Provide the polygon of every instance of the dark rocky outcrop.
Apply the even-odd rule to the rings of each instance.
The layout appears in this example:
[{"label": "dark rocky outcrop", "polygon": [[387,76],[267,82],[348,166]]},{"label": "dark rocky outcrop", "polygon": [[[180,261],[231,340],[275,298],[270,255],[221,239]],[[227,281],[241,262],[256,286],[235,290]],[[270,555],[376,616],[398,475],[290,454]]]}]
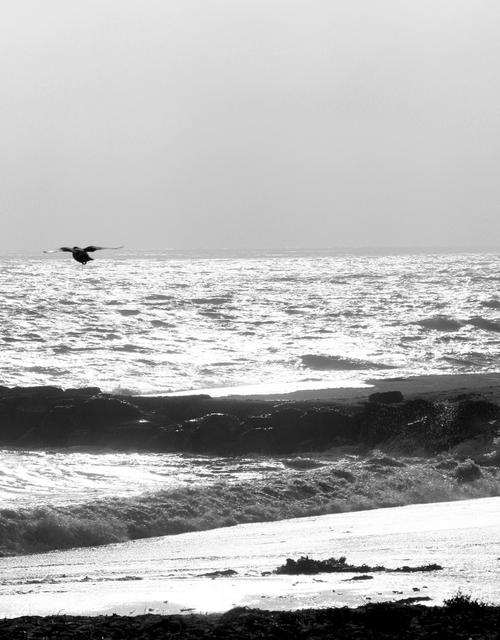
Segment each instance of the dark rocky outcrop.
[{"label": "dark rocky outcrop", "polygon": [[383,403],[386,404],[399,403],[403,401],[403,394],[399,391],[387,391],[385,392],[379,392],[371,394],[368,397],[369,402]]},{"label": "dark rocky outcrop", "polygon": [[184,422],[182,426],[182,430],[184,434],[183,443],[183,449],[189,451],[201,453],[217,453],[221,454],[228,453],[235,450],[236,446],[235,444],[239,436],[241,422],[237,417],[222,413],[210,413],[210,414]]},{"label": "dark rocky outcrop", "polygon": [[398,392],[377,395],[362,403],[349,405],[323,401],[273,401],[224,398],[219,400],[205,395],[176,397],[138,397],[104,394],[94,388],[61,390],[54,387],[8,389],[0,386],[0,446],[29,447],[103,446],[115,448],[165,452],[190,452],[225,455],[253,453],[284,454],[305,451],[322,451],[347,444],[365,449],[383,448],[408,454],[434,454],[444,452],[461,443],[474,439],[484,442],[483,452],[493,451],[487,463],[494,466],[499,459],[495,437],[499,432],[499,406],[480,397],[460,396],[439,401],[420,398],[404,400]]},{"label": "dark rocky outcrop", "polygon": [[114,425],[139,419],[143,416],[138,407],[124,400],[112,397],[100,395],[101,396],[93,396],[85,400],[79,408],[79,421],[82,426],[91,429],[98,429],[105,426]]}]

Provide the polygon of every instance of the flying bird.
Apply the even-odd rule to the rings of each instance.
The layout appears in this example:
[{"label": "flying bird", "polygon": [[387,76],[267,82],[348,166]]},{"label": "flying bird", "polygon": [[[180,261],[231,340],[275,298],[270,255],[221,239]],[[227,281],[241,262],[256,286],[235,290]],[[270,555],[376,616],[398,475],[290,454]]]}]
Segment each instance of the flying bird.
[{"label": "flying bird", "polygon": [[97,250],[108,249],[118,249],[122,248],[121,246],[117,247],[106,247],[91,245],[83,248],[76,246],[72,247],[61,247],[57,249],[44,251],[44,253],[52,253],[61,251],[66,252],[71,252],[74,259],[78,262],[84,265],[88,262],[94,260],[93,258],[89,256],[89,252],[93,252]]}]

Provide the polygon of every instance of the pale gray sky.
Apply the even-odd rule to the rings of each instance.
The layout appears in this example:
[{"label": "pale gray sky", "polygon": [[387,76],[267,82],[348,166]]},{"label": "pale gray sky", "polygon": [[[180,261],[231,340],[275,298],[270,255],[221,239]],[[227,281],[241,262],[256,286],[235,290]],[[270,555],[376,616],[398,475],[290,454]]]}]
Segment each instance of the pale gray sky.
[{"label": "pale gray sky", "polygon": [[122,243],[131,248],[270,247],[343,247],[405,245],[498,245],[500,188],[500,4],[495,0],[6,0],[0,6],[0,211],[2,226],[0,248],[44,249],[63,244]]}]

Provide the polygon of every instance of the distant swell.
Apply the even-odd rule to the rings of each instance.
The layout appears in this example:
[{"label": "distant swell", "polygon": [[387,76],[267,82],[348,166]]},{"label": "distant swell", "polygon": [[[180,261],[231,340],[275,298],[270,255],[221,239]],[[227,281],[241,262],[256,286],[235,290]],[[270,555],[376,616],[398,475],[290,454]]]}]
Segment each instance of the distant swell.
[{"label": "distant swell", "polygon": [[390,369],[394,368],[390,365],[361,360],[346,358],[339,356],[329,356],[308,354],[301,356],[302,365],[310,369],[321,370],[336,370],[340,371],[374,369]]},{"label": "distant swell", "polygon": [[441,331],[455,331],[459,329],[463,326],[462,322],[446,316],[436,316],[429,318],[420,320],[415,323],[426,329]]},{"label": "distant swell", "polygon": [[480,316],[469,319],[468,323],[480,329],[493,332],[500,332],[500,322],[486,319]]},{"label": "distant swell", "polygon": [[121,309],[117,311],[124,316],[131,316],[138,315],[140,312],[140,310],[136,309]]},{"label": "distant swell", "polygon": [[491,298],[493,299],[483,301],[481,304],[484,307],[496,309],[500,309],[500,300],[496,298]]},{"label": "distant swell", "polygon": [[190,301],[196,304],[214,304],[216,305],[221,304],[225,304],[231,300],[231,296],[210,296],[212,297],[194,298]]}]

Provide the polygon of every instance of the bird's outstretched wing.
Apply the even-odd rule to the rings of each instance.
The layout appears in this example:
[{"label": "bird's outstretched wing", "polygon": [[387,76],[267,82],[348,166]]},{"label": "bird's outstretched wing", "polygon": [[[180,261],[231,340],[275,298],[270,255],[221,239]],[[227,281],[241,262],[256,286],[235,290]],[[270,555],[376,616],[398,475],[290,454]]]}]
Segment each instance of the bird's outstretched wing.
[{"label": "bird's outstretched wing", "polygon": [[123,248],[123,246],[113,247],[108,247],[91,245],[86,247],[83,250],[87,252],[93,252],[97,250],[108,249],[119,249]]},{"label": "bird's outstretched wing", "polygon": [[72,252],[73,250],[72,248],[66,247],[59,247],[61,248],[50,250],[45,250],[42,252],[47,253],[52,253],[62,251],[68,252]]}]

